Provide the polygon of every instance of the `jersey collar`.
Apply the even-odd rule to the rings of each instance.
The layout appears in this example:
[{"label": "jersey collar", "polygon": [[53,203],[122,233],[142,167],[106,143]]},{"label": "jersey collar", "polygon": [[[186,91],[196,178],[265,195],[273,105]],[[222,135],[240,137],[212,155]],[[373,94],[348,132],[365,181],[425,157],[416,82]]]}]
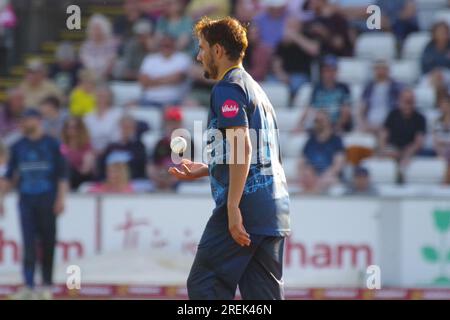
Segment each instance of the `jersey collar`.
[{"label": "jersey collar", "polygon": [[223,79],[227,73],[233,69],[237,68],[241,68],[241,64],[237,64],[239,65],[235,65],[227,69],[220,78],[220,80],[224,80]]}]

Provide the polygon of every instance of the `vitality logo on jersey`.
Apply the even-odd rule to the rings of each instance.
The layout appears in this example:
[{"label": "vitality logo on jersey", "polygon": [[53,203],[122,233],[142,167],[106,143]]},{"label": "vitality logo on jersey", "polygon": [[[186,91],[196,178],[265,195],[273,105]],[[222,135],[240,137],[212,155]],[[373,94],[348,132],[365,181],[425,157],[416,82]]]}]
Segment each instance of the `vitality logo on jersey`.
[{"label": "vitality logo on jersey", "polygon": [[227,99],[224,103],[221,108],[222,115],[226,118],[232,118],[236,116],[238,114],[239,110],[239,106],[237,102],[233,100],[229,99]]}]

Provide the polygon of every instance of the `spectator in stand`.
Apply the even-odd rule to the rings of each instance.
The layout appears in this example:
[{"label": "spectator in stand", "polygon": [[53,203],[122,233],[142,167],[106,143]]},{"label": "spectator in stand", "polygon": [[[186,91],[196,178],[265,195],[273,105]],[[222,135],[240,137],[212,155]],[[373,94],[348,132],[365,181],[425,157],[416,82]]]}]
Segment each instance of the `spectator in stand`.
[{"label": "spectator in stand", "polygon": [[450,98],[448,95],[442,97],[438,103],[440,111],[440,115],[438,119],[434,122],[432,130],[433,136],[433,143],[434,149],[437,155],[447,161],[447,168],[446,175],[444,178],[444,184],[450,184]]},{"label": "spectator in stand", "polygon": [[369,171],[364,167],[358,166],[353,171],[353,175],[351,184],[348,187],[345,193],[347,195],[370,196],[374,196],[378,194],[377,190],[371,182],[370,177]]},{"label": "spectator in stand", "polygon": [[144,59],[149,53],[154,51],[156,46],[156,40],[152,31],[152,26],[149,21],[141,20],[135,24],[133,30],[135,35],[130,40],[126,42],[123,55],[120,61],[118,76],[118,78],[125,80],[137,81],[140,67]]},{"label": "spectator in stand", "polygon": [[404,171],[412,157],[418,153],[422,148],[426,131],[426,122],[424,116],[415,109],[415,99],[414,92],[410,89],[404,89],[400,94],[398,107],[390,112],[384,124],[384,127],[380,134],[379,149],[379,155],[392,158],[396,160],[398,164],[397,177],[397,183],[401,184],[404,183]]},{"label": "spectator in stand", "polygon": [[98,163],[98,170],[100,181],[105,178],[105,172],[106,160],[111,153],[118,151],[128,152],[129,157],[128,164],[130,176],[130,179],[146,179],[146,161],[147,159],[145,147],[141,141],[137,139],[137,127],[136,120],[130,116],[126,115],[120,119],[120,140],[117,142],[110,143],[106,148],[104,152],[100,157]]},{"label": "spectator in stand", "polygon": [[10,66],[14,65],[14,37],[14,30],[17,25],[17,19],[12,5],[11,5],[9,0],[0,0],[0,61],[3,61],[0,65],[0,75],[6,75]]},{"label": "spectator in stand", "polygon": [[231,11],[231,5],[230,0],[191,0],[188,5],[186,9],[186,13],[191,16],[193,20],[197,20],[204,16],[207,16],[212,19],[218,19],[223,18],[229,15]]},{"label": "spectator in stand", "polygon": [[65,98],[61,90],[57,87],[55,83],[47,78],[46,72],[46,68],[43,62],[39,59],[32,59],[27,62],[26,70],[27,70],[24,81],[22,82],[20,86],[25,96],[25,106],[28,108],[37,108],[43,99],[49,96],[56,96],[59,100],[64,102]]},{"label": "spectator in stand", "polygon": [[450,74],[449,70],[450,66],[450,34],[449,27],[446,22],[439,22],[434,24],[432,30],[432,38],[425,48],[421,60],[422,71],[424,75],[422,79],[422,84],[430,86],[435,88],[437,93],[443,92],[447,92],[450,85]]},{"label": "spectator in stand", "polygon": [[353,44],[351,41],[349,25],[345,17],[339,13],[334,6],[330,4],[328,0],[309,0],[308,5],[314,14],[314,18],[309,21],[305,26],[305,31],[315,39],[319,41],[322,54],[332,54],[338,56],[351,56],[353,52]]},{"label": "spectator in stand", "polygon": [[274,50],[283,38],[283,31],[288,17],[288,13],[286,9],[287,0],[263,0],[262,3],[264,7],[263,11],[258,15],[254,19],[253,24],[258,28],[261,39],[262,44],[263,44]]},{"label": "spectator in stand", "polygon": [[153,22],[155,22],[159,19],[166,9],[167,4],[166,0],[140,0],[139,3],[142,12],[146,14],[151,18]]},{"label": "spectator in stand", "polygon": [[72,116],[82,117],[94,111],[96,104],[95,92],[96,84],[96,78],[94,73],[90,70],[86,69],[81,69],[78,74],[79,83],[75,89],[71,92],[69,99],[69,109]]},{"label": "spectator in stand", "polygon": [[77,82],[77,75],[82,65],[77,61],[77,57],[75,49],[71,43],[67,42],[63,42],[58,46],[55,54],[56,62],[50,66],[49,76],[51,78],[64,94],[69,94],[70,92],[75,86]]},{"label": "spectator in stand", "polygon": [[327,56],[322,60],[321,73],[321,82],[314,85],[310,101],[310,105],[300,120],[299,130],[303,131],[305,127],[305,123],[312,112],[319,110],[326,110],[330,117],[335,131],[338,132],[346,132],[351,130],[353,125],[350,103],[350,91],[347,85],[343,83],[337,82],[337,59],[333,56]]},{"label": "spectator in stand", "polygon": [[191,17],[184,14],[185,10],[185,5],[183,0],[167,0],[167,6],[163,16],[158,21],[156,27],[156,35],[160,40],[164,35],[168,34],[175,38],[176,42],[175,46],[178,51],[185,51],[186,53],[193,54],[194,50],[192,33],[193,21]]},{"label": "spectator in stand", "polygon": [[60,140],[63,127],[68,115],[61,107],[61,104],[58,98],[53,96],[49,96],[42,101],[40,105],[40,111],[43,117],[42,122],[43,128],[45,133],[50,136],[56,139],[56,140]]},{"label": "spectator in stand", "polygon": [[130,157],[128,152],[117,151],[110,154],[106,159],[106,178],[104,182],[98,183],[95,184],[88,189],[88,193],[112,193],[129,194],[135,192],[129,176],[128,162]]},{"label": "spectator in stand", "polygon": [[255,81],[264,81],[269,72],[271,67],[272,53],[272,49],[261,41],[259,31],[257,26],[252,24],[249,28],[248,39],[248,46],[244,58],[243,63],[245,68],[247,72],[251,74]]},{"label": "spectator in stand", "polygon": [[290,15],[294,17],[298,20],[303,23],[305,23],[311,20],[314,16],[314,14],[309,7],[309,3],[307,2],[310,0],[289,0],[287,4],[287,8]]},{"label": "spectator in stand", "polygon": [[95,161],[95,155],[91,145],[88,131],[84,123],[81,118],[76,117],[72,118],[68,118],[64,125],[61,136],[62,142],[61,147],[61,151],[67,162],[69,167],[70,187],[72,191],[76,191],[81,184],[85,182],[92,181],[94,177]]},{"label": "spectator in stand", "polygon": [[[171,137],[174,130],[179,128],[182,126],[183,116],[181,109],[178,107],[168,107],[164,113],[164,129],[165,133],[163,138],[158,141],[153,149],[153,153],[147,167],[147,173],[156,190],[175,190],[180,182],[168,173],[168,169],[174,165],[172,161],[172,152],[170,146]],[[193,155],[193,145],[191,144],[189,149],[185,151],[183,157],[186,158],[186,155]]]},{"label": "spectator in stand", "polygon": [[80,60],[84,68],[88,69],[94,72],[98,80],[107,80],[111,75],[116,60],[117,52],[117,44],[113,37],[111,24],[105,16],[99,14],[95,14],[89,19],[87,27],[87,39],[82,44],[80,50]]},{"label": "spectator in stand", "polygon": [[362,100],[360,108],[360,128],[364,131],[378,135],[383,127],[386,118],[390,111],[396,107],[401,89],[401,85],[390,77],[390,73],[389,64],[383,60],[379,60],[374,63],[373,71],[374,77],[365,87],[362,96]]},{"label": "spectator in stand", "polygon": [[121,116],[121,111],[113,107],[113,95],[111,90],[108,86],[104,85],[96,88],[96,100],[97,104],[94,112],[92,112],[85,116],[85,124],[88,129],[91,139],[91,143],[96,155],[100,155],[105,149],[109,143],[119,140],[119,132],[117,129]]},{"label": "spectator in stand", "polygon": [[[144,13],[141,7],[139,0],[125,0],[123,4],[123,15],[118,16],[113,23],[113,32],[116,39],[120,48],[122,48],[125,44],[129,38],[133,37],[134,30],[134,26],[140,21],[146,21],[151,23],[151,21],[147,14]],[[119,50],[120,52],[123,50]]]},{"label": "spectator in stand", "polygon": [[164,35],[160,42],[160,52],[148,55],[144,60],[140,70],[139,80],[143,88],[144,92],[141,101],[141,105],[163,107],[172,104],[178,104],[182,101],[187,90],[187,75],[192,62],[189,56],[182,52],[176,51],[175,44],[176,39],[169,35]]},{"label": "spectator in stand", "polygon": [[25,109],[25,97],[22,89],[18,88],[12,88],[7,93],[7,97],[6,102],[0,109],[0,137],[4,144],[10,146],[19,139],[21,135],[20,124],[21,120],[21,116]]},{"label": "spectator in stand", "polygon": [[309,82],[311,65],[314,58],[318,56],[320,48],[318,42],[312,39],[302,32],[302,24],[296,17],[290,17],[285,25],[284,35],[282,40],[278,45],[275,51],[275,55],[273,61],[273,68],[275,77],[280,81],[288,85],[289,86],[292,100],[299,88],[304,84]]},{"label": "spectator in stand", "polygon": [[387,31],[392,31],[399,41],[403,41],[409,33],[419,31],[417,16],[417,12],[415,2],[414,0],[378,0],[374,3],[381,8],[382,15],[382,28]]},{"label": "spectator in stand", "polygon": [[234,17],[238,20],[243,23],[250,23],[255,17],[255,16],[259,14],[262,9],[262,8],[261,4],[259,0],[236,0],[233,12],[233,17]]},{"label": "spectator in stand", "polygon": [[342,170],[345,164],[345,154],[343,143],[340,137],[333,133],[333,128],[330,121],[329,115],[324,111],[320,111],[316,113],[314,124],[314,128],[305,144],[299,164],[300,180],[301,187],[304,193],[320,194],[326,192],[330,187],[338,182]]}]

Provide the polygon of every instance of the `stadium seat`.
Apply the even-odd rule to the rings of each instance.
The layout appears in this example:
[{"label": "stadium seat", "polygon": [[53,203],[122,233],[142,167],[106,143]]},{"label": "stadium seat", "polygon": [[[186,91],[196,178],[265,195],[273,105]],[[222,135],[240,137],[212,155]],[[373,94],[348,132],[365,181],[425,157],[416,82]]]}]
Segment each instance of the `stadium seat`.
[{"label": "stadium seat", "polygon": [[153,150],[156,144],[161,137],[162,137],[160,133],[158,132],[147,132],[142,135],[142,140],[141,140],[145,147],[147,152],[147,154],[151,155],[153,154]]},{"label": "stadium seat", "polygon": [[293,105],[296,109],[308,107],[310,102],[313,86],[310,84],[306,84],[301,87],[294,98]]},{"label": "stadium seat", "polygon": [[345,83],[349,85],[354,84],[358,84],[365,83],[369,80],[371,75],[370,70],[370,63],[366,60],[350,58],[340,58],[338,62],[338,69],[337,76],[338,80]]},{"label": "stadium seat", "polygon": [[386,158],[379,158],[371,157],[373,158],[366,159],[362,161],[361,165],[368,169],[370,173],[371,179],[373,183],[389,183],[391,184],[395,182],[396,174],[396,164],[394,160]]},{"label": "stadium seat", "polygon": [[272,104],[276,111],[280,108],[284,108],[288,107],[289,103],[290,94],[288,86],[282,83],[272,82],[264,82],[260,84],[262,88],[265,92]]},{"label": "stadium seat", "polygon": [[447,10],[443,10],[437,11],[433,17],[433,22],[446,22],[450,27],[450,9],[445,9]]},{"label": "stadium seat", "polygon": [[161,130],[162,126],[162,117],[161,110],[156,108],[150,107],[137,107],[139,108],[134,108],[128,111],[135,119],[140,119],[138,120],[144,121],[150,126],[150,130],[153,132],[158,132]]},{"label": "stadium seat", "polygon": [[409,85],[416,83],[420,76],[420,69],[419,64],[417,60],[408,60],[402,59],[404,60],[396,60],[391,62],[390,67],[390,73],[393,79],[397,80],[399,82],[404,84]]},{"label": "stadium seat", "polygon": [[424,148],[428,149],[432,149],[433,147],[433,138],[432,129],[436,120],[437,120],[440,115],[440,111],[436,109],[426,109],[428,110],[423,110],[422,114],[426,117],[426,122],[427,134],[425,135]]},{"label": "stadium seat", "polygon": [[405,59],[416,59],[416,60],[420,59],[425,48],[431,39],[430,32],[417,32],[409,35],[406,39],[403,46],[402,53],[402,58]]},{"label": "stadium seat", "polygon": [[128,82],[114,81],[110,83],[110,86],[114,96],[114,105],[122,106],[130,102],[135,101],[139,99],[141,94],[141,85],[137,82]]},{"label": "stadium seat", "polygon": [[435,107],[436,99],[436,93],[434,89],[430,87],[426,86],[419,86],[414,89],[416,103],[416,107],[420,110],[423,110],[430,109]]},{"label": "stadium seat", "polygon": [[193,131],[194,127],[194,122],[196,121],[200,121],[202,125],[201,129],[205,130],[207,126],[207,123],[208,111],[206,108],[202,107],[187,107],[183,108],[183,123],[184,127],[191,131]]},{"label": "stadium seat", "polygon": [[353,116],[355,117],[357,116],[357,112],[361,101],[364,88],[363,84],[353,84],[350,88],[351,99]]},{"label": "stadium seat", "polygon": [[279,130],[283,132],[284,131],[290,131],[296,128],[296,127],[299,122],[301,115],[304,110],[305,109],[292,108],[294,109],[284,109],[276,110],[276,114],[278,126]]},{"label": "stadium seat", "polygon": [[396,54],[396,41],[394,35],[390,33],[382,32],[373,32],[369,33],[364,33],[359,36],[356,41],[355,52],[357,57],[363,59],[377,60],[378,59],[391,60],[395,58]]},{"label": "stadium seat", "polygon": [[417,157],[412,160],[405,173],[405,180],[409,183],[420,183],[437,184],[443,181],[445,175],[446,167],[446,161],[443,159],[435,157],[434,158],[428,157]]},{"label": "stadium seat", "polygon": [[420,30],[429,30],[435,20],[434,19],[435,14],[441,10],[447,7],[448,3],[448,0],[415,0],[416,4],[419,26]]},{"label": "stadium seat", "polygon": [[348,134],[344,135],[343,140],[344,145],[346,148],[354,146],[358,146],[363,147],[369,149],[375,149],[375,148],[377,144],[377,140],[372,134],[360,132],[353,132]]},{"label": "stadium seat", "polygon": [[297,158],[301,155],[303,148],[306,143],[308,139],[308,134],[306,133],[299,133],[295,134],[291,134],[281,139],[282,156],[287,157],[297,157]]},{"label": "stadium seat", "polygon": [[282,166],[284,169],[285,175],[288,182],[298,182],[299,176],[298,170],[298,166],[299,162],[298,157],[286,157],[281,161],[283,161]]}]

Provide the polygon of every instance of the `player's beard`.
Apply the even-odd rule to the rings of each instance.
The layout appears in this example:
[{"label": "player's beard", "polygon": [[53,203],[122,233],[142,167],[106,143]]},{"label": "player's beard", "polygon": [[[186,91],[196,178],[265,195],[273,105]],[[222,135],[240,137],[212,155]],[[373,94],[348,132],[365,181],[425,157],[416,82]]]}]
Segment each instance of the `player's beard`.
[{"label": "player's beard", "polygon": [[212,54],[210,54],[209,59],[209,60],[206,64],[204,73],[204,77],[207,79],[216,79],[218,75],[218,68],[214,60],[214,58]]}]

